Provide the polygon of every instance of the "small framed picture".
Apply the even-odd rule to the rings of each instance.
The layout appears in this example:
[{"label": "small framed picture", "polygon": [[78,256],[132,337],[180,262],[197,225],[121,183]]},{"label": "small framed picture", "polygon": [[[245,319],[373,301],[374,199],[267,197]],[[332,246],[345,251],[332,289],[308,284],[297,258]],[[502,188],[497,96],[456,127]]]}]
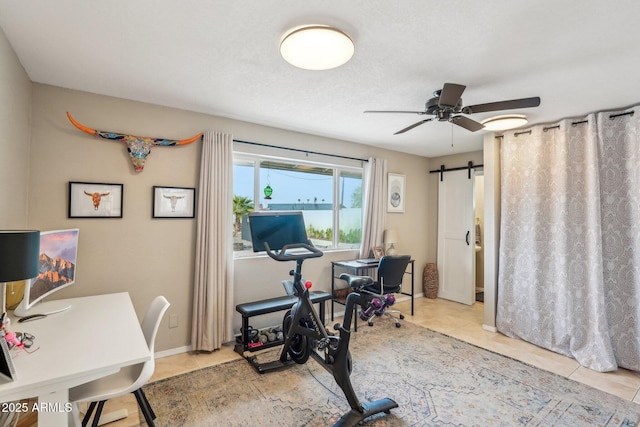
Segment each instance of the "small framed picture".
[{"label": "small framed picture", "polygon": [[387,206],[387,212],[397,212],[401,213],[404,212],[405,202],[405,175],[396,174],[392,173],[388,173]]},{"label": "small framed picture", "polygon": [[68,218],[123,218],[123,184],[94,183],[84,182],[69,182]]},{"label": "small framed picture", "polygon": [[377,247],[373,247],[372,251],[375,259],[379,259],[383,257],[384,255],[384,251],[383,247],[379,246],[375,246]]},{"label": "small framed picture", "polygon": [[152,214],[153,218],[195,218],[195,188],[173,187],[153,186],[153,209]]}]

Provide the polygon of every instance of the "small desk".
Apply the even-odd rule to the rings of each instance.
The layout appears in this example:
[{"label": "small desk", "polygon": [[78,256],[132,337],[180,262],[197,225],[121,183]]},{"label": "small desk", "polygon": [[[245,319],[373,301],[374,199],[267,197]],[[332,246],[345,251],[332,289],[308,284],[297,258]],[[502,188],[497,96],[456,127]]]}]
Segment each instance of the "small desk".
[{"label": "small desk", "polygon": [[72,425],[68,396],[70,388],[119,371],[121,367],[144,362],[152,358],[128,292],[77,298],[65,300],[72,305],[68,310],[34,321],[19,323],[12,317],[11,330],[17,332],[28,332],[36,337],[30,354],[22,350],[12,353],[17,379],[11,383],[0,384],[0,403],[38,396],[38,403],[47,405],[47,410],[38,411],[38,426],[55,427]]},{"label": "small desk", "polygon": [[[336,274],[336,268],[348,270],[355,275],[369,275],[375,278],[378,274],[373,272],[371,274],[366,271],[373,269],[377,269],[378,263],[368,264],[359,262],[355,260],[346,260],[342,261],[332,261],[332,268],[331,293],[332,296],[331,307],[331,320],[334,321],[334,302],[345,305],[334,297],[335,285],[335,281],[339,278]],[[401,292],[401,294],[411,296],[411,315],[414,315],[414,264],[415,260],[411,259],[409,262],[410,269],[404,274],[409,274],[411,277],[411,293]],[[357,323],[357,315],[355,320]]]}]

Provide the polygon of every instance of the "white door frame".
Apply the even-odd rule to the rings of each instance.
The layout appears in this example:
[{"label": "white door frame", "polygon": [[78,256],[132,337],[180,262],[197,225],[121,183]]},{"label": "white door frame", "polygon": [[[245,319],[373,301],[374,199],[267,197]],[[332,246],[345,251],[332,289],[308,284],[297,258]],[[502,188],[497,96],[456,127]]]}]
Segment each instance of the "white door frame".
[{"label": "white door frame", "polygon": [[483,329],[496,333],[498,269],[500,230],[500,152],[501,140],[493,133],[489,133],[484,136],[483,143],[483,168],[485,180],[484,185],[484,234],[483,238],[484,254],[484,312]]}]

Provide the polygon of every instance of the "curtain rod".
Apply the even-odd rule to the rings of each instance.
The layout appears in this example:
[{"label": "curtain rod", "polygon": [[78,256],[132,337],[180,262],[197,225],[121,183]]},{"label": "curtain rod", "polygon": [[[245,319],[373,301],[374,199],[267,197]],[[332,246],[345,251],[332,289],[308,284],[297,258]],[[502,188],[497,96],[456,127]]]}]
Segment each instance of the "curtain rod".
[{"label": "curtain rod", "polygon": [[431,173],[440,173],[440,181],[443,181],[443,178],[444,172],[464,170],[468,170],[468,178],[471,179],[471,170],[476,168],[480,168],[483,167],[483,164],[475,165],[474,166],[472,161],[469,161],[467,165],[468,166],[463,166],[459,167],[451,168],[446,169],[444,165],[441,165],[439,169],[428,171]]},{"label": "curtain rod", "polygon": [[253,145],[271,148],[275,148],[279,149],[299,152],[307,154],[312,154],[332,157],[365,162],[368,162],[368,159],[364,159],[360,158],[346,156],[331,154],[324,153],[312,151],[293,148],[253,142],[233,139],[233,142],[244,144]]},{"label": "curtain rod", "polygon": [[[614,114],[609,115],[609,119],[613,120],[618,117],[629,115],[629,116],[633,116],[635,112],[634,110],[630,111]],[[560,129],[560,124],[552,126],[544,127],[543,130],[545,132],[552,129]],[[588,123],[588,120],[581,120],[579,121],[575,121],[570,124],[574,127],[580,124]],[[531,134],[531,130],[513,133],[516,137],[522,134]],[[496,139],[503,138],[503,134],[495,136]]]},{"label": "curtain rod", "polygon": [[611,114],[609,117],[609,119],[613,119],[612,120],[617,117],[628,115],[629,115],[633,116],[635,111],[633,109],[632,111],[615,114]]}]

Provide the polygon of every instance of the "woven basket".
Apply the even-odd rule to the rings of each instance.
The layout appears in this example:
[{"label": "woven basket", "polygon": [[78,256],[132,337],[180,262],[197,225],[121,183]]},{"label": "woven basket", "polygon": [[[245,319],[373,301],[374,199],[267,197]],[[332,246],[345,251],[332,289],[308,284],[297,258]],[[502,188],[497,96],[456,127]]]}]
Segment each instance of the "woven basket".
[{"label": "woven basket", "polygon": [[424,296],[427,298],[433,299],[437,298],[438,288],[438,272],[437,267],[435,263],[427,263],[424,269],[423,274],[423,288]]}]

